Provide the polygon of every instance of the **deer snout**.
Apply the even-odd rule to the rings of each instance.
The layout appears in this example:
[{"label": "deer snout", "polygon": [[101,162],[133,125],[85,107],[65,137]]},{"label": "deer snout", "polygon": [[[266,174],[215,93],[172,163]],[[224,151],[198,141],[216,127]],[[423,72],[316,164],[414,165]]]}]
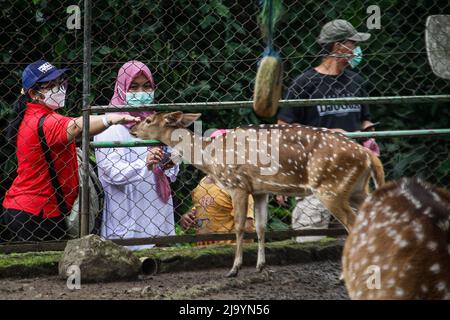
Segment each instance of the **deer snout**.
[{"label": "deer snout", "polygon": [[137,135],[136,125],[132,127],[129,129],[130,134],[136,137]]},{"label": "deer snout", "polygon": [[139,124],[137,124],[133,126],[129,129],[130,134],[135,137],[138,137],[137,132],[138,132],[138,128]]}]

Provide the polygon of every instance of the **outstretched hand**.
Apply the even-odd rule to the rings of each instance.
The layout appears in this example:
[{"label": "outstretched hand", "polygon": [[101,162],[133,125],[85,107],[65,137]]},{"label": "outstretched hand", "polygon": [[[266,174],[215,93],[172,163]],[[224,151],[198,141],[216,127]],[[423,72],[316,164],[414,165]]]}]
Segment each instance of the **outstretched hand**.
[{"label": "outstretched hand", "polygon": [[109,115],[109,120],[112,125],[119,124],[124,124],[137,123],[141,121],[141,118],[125,114],[113,114]]}]

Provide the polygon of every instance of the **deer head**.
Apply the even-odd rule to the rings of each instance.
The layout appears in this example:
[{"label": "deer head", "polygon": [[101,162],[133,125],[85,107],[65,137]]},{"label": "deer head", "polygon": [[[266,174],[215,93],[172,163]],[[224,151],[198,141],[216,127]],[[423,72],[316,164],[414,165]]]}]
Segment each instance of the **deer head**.
[{"label": "deer head", "polygon": [[154,139],[159,140],[169,145],[171,133],[176,129],[189,127],[193,122],[200,118],[201,114],[199,113],[184,113],[180,111],[174,112],[158,112],[151,115],[130,129],[131,134],[141,139]]}]

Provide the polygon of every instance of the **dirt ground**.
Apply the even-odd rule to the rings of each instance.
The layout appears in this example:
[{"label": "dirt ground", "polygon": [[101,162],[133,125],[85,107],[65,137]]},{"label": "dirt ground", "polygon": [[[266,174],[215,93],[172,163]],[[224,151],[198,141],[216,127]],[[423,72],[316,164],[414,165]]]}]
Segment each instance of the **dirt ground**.
[{"label": "dirt ground", "polygon": [[228,269],[217,269],[160,274],[149,276],[141,276],[137,281],[107,283],[103,284],[81,284],[81,290],[69,290],[66,286],[66,282],[54,276],[22,279],[16,279],[8,278],[0,280],[0,299],[143,299],[268,299],[272,300],[307,299],[348,299],[344,284],[339,281],[340,269],[340,261],[322,261],[284,266],[269,266],[267,271],[260,274],[255,272],[254,268],[246,267],[242,270],[237,278],[228,279],[224,277]]}]

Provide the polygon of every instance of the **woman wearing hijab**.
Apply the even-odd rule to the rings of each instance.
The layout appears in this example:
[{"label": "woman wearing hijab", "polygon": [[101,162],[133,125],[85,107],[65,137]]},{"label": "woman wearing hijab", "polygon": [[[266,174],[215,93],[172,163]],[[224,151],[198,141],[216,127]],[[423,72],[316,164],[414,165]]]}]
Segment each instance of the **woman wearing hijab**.
[{"label": "woman wearing hijab", "polygon": [[[116,148],[96,149],[96,156],[100,179],[105,191],[105,204],[101,229],[101,235],[107,239],[121,239],[175,235],[174,211],[169,182],[174,182],[179,169],[170,162],[163,161],[171,150],[160,148],[134,147],[132,148]],[[129,61],[120,68],[116,82],[113,97],[110,104],[114,106],[131,105],[145,105],[153,103],[155,84],[149,68],[140,61]],[[121,125],[115,125],[95,137],[94,141],[124,141],[137,140],[128,132],[131,126]],[[131,116],[143,119],[153,112],[129,112]],[[140,249],[153,247],[147,244],[146,246],[131,246],[130,249]]]},{"label": "woman wearing hijab", "polygon": [[[75,138],[81,134],[83,126],[83,117],[76,118],[66,117],[57,112],[64,107],[67,85],[65,78],[66,69],[58,69],[49,62],[43,60],[39,60],[25,67],[22,76],[22,93],[15,105],[16,118],[10,122],[7,131],[8,141],[16,150],[18,164],[17,175],[12,185],[6,194],[3,203],[3,222],[11,233],[13,241],[34,241],[62,239],[65,235],[66,231],[64,215],[69,213],[78,194],[78,167],[75,143]],[[91,116],[89,123],[90,134],[95,135],[112,125],[130,123],[135,123],[141,119],[128,115],[116,114],[101,116]],[[62,193],[59,200],[49,172],[49,168],[39,136],[39,130],[44,135],[48,148],[47,155],[52,161]]]}]

